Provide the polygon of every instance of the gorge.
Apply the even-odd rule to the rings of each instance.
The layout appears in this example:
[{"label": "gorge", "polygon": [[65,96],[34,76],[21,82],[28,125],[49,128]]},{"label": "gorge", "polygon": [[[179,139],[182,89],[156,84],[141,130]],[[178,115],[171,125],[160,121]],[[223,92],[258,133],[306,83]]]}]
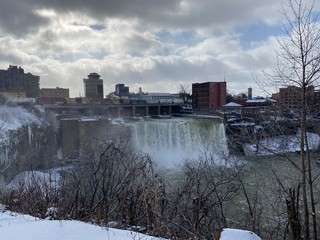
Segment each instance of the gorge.
[{"label": "gorge", "polygon": [[[1,170],[11,169],[11,172],[1,173],[6,182],[10,181],[19,172],[31,170],[37,170],[42,171],[56,165],[65,166],[72,166],[63,170],[65,175],[71,174],[72,178],[65,182],[72,185],[62,196],[67,197],[69,193],[77,194],[76,189],[77,184],[90,182],[81,189],[86,197],[96,180],[94,177],[97,172],[95,167],[99,168],[102,180],[106,171],[121,184],[113,186],[118,190],[113,193],[115,207],[122,206],[114,214],[123,213],[127,206],[131,206],[128,201],[133,201],[132,206],[149,206],[141,191],[155,201],[159,200],[159,205],[153,205],[165,210],[164,216],[169,216],[166,220],[171,223],[176,221],[182,224],[179,214],[183,213],[190,221],[196,221],[204,228],[218,227],[227,224],[247,229],[258,226],[264,232],[261,236],[266,236],[268,231],[273,232],[275,228],[282,231],[281,225],[286,221],[285,210],[283,206],[284,192],[280,190],[279,181],[287,187],[295,186],[299,180],[299,175],[286,160],[277,156],[259,157],[254,156],[246,158],[239,153],[235,157],[229,153],[225,126],[219,118],[161,118],[157,119],[143,118],[112,118],[100,116],[75,116],[63,117],[50,115],[42,110],[29,108],[27,114],[20,108],[19,112],[11,115],[18,115],[26,120],[19,128],[10,133],[11,138],[3,138],[2,145],[3,149],[1,157]],[[81,155],[69,158],[59,154],[67,143],[70,148],[69,154],[81,149],[85,144],[98,142],[105,144],[112,142],[115,146],[114,150],[103,163],[106,169],[102,169],[94,161],[100,162],[102,158],[99,151],[95,155],[88,151],[84,163]],[[137,166],[127,152],[121,152],[117,144],[129,144],[136,150],[149,155],[159,168],[153,173],[143,160]],[[123,156],[128,156],[126,166],[133,167],[122,175],[118,165]],[[223,159],[236,160],[230,165],[216,164]],[[65,201],[59,202],[61,198],[54,198],[61,204],[60,208],[69,209]],[[295,153],[291,156],[293,161],[299,161],[299,156]],[[123,182],[123,178],[128,177],[133,177]],[[186,166],[184,160],[191,160]],[[113,153],[119,154],[115,160]],[[315,193],[318,199],[319,188]],[[57,124],[61,118],[60,129]],[[320,171],[314,165],[314,171]],[[246,164],[241,164],[244,157]],[[210,224],[199,219],[206,219]],[[74,200],[71,194],[70,203]],[[280,213],[276,217],[273,213]],[[91,164],[89,169],[86,164]],[[99,198],[96,203],[101,203]],[[139,213],[144,213],[142,208]],[[11,110],[17,110],[13,106]],[[209,215],[206,209],[210,209]],[[142,175],[136,176],[137,172]]]}]

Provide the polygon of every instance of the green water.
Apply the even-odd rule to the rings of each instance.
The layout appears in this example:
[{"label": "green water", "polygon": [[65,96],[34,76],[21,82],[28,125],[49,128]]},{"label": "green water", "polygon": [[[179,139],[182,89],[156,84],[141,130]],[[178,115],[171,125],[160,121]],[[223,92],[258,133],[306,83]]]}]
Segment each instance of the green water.
[{"label": "green water", "polygon": [[[239,224],[244,226],[250,228],[251,217],[249,213],[249,203],[254,213],[254,216],[257,220],[259,226],[264,232],[265,236],[274,231],[284,232],[287,222],[287,218],[286,199],[289,195],[289,189],[293,189],[300,194],[300,200],[302,195],[301,188],[298,187],[301,182],[301,172],[292,165],[295,164],[300,165],[300,158],[299,154],[290,154],[285,157],[287,158],[274,156],[253,158],[246,158],[244,173],[242,176],[245,188],[249,197],[249,202],[246,199],[242,188],[239,194],[229,205],[230,209],[228,217],[234,224]],[[319,180],[320,168],[316,165],[317,154],[312,154],[312,160],[311,165],[314,184],[314,195],[317,203],[320,199],[320,178]],[[320,208],[318,203],[316,208],[317,212],[317,216],[320,216]],[[286,159],[290,159],[293,163],[291,163]]]}]

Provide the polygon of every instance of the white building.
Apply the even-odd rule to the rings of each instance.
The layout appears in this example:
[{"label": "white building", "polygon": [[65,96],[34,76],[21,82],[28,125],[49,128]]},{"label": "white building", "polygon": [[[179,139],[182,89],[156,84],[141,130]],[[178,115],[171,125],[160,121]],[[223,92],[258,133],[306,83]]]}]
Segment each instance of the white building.
[{"label": "white building", "polygon": [[142,99],[146,100],[146,102],[151,104],[162,103],[183,103],[183,100],[180,98],[178,93],[174,94],[168,93],[147,93],[143,95],[142,94]]}]

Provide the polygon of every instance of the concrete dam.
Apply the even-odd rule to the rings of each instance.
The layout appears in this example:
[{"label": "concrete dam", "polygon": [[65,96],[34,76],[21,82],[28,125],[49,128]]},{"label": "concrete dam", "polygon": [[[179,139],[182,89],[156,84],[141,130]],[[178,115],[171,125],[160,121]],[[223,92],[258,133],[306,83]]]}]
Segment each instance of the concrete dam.
[{"label": "concrete dam", "polygon": [[138,151],[149,154],[160,165],[164,167],[173,167],[180,164],[183,159],[189,158],[195,158],[207,151],[214,152],[220,155],[228,155],[227,140],[224,125],[219,118],[211,119],[195,119],[178,117],[180,118],[158,119],[145,119],[125,120],[121,118],[116,119],[82,118],[74,119],[70,118],[66,119],[61,119],[62,143],[63,154],[65,158],[69,158],[76,157],[78,149],[84,144],[88,143],[94,139],[102,141],[112,141],[116,143],[127,141]]}]

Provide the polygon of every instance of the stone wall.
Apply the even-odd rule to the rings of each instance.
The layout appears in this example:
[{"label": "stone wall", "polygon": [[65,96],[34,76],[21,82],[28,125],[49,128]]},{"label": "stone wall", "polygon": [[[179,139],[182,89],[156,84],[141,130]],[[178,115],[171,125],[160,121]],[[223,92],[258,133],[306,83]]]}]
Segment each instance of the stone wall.
[{"label": "stone wall", "polygon": [[89,119],[83,118],[70,118],[68,119],[61,119],[62,150],[64,159],[70,159],[77,158],[80,149],[84,147],[85,145],[94,143],[96,141],[100,142],[111,141],[115,143],[120,143],[131,138],[128,136],[130,133],[129,128],[121,124],[111,124],[109,120],[105,119],[97,119],[93,118]]}]

